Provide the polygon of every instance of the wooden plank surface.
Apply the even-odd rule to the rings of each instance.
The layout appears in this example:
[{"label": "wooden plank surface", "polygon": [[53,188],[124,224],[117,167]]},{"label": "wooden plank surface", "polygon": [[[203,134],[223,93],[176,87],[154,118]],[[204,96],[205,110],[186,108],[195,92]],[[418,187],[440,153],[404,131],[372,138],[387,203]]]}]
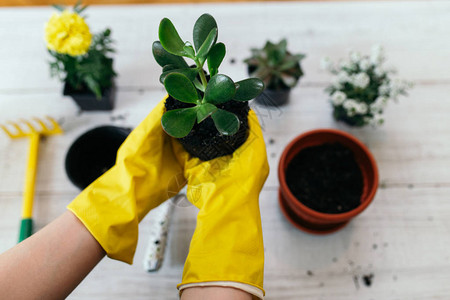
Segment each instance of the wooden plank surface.
[{"label": "wooden plank surface", "polygon": [[[170,4],[201,3],[213,3],[236,2],[256,2],[293,1],[312,1],[310,0],[84,0],[83,3],[90,5],[117,5],[150,4],[165,4],[172,3]],[[48,6],[52,5],[56,3],[63,3],[66,5],[74,5],[78,1],[74,0],[59,1],[61,2],[50,0],[0,0],[0,6],[40,6],[44,5]],[[348,0],[317,0],[320,1],[350,1]]]},{"label": "wooden plank surface", "polygon": [[[450,274],[450,117],[450,103],[447,99],[450,92],[450,44],[450,3],[437,1],[415,1],[411,2],[287,3],[260,3],[91,7],[88,12],[90,26],[96,32],[110,25],[117,43],[116,69],[120,75],[117,80],[119,89],[117,107],[112,113],[79,113],[71,100],[61,95],[61,84],[48,76],[47,54],[43,40],[43,25],[53,10],[49,8],[0,8],[0,67],[0,123],[22,117],[51,115],[60,121],[65,130],[65,135],[50,137],[42,141],[34,211],[37,227],[41,228],[61,213],[78,192],[65,176],[64,163],[66,151],[75,138],[90,128],[104,124],[135,127],[165,94],[158,80],[160,69],[151,56],[151,42],[157,38],[157,26],[162,17],[171,17],[183,36],[189,38],[194,20],[203,12],[210,12],[216,17],[220,29],[219,39],[227,45],[228,53],[221,71],[238,80],[246,76],[246,67],[241,61],[250,54],[249,48],[261,46],[268,37],[275,41],[286,37],[293,52],[307,53],[304,67],[306,75],[299,86],[294,89],[288,106],[271,110],[252,104],[263,126],[271,171],[260,197],[266,256],[265,285],[268,300],[299,299],[356,299],[448,299]],[[293,137],[307,130],[325,127],[337,128],[350,132],[367,144],[378,162],[381,184],[373,204],[344,230],[328,236],[313,236],[298,231],[284,219],[277,205],[277,165],[282,150]],[[375,42],[385,46],[389,64],[398,68],[400,77],[414,81],[416,85],[410,96],[390,105],[386,113],[386,124],[379,128],[352,129],[333,120],[324,89],[331,77],[319,69],[319,59],[327,55],[336,60],[352,49],[368,52]],[[68,299],[177,299],[175,285],[179,282],[190,239],[195,227],[196,208],[191,207],[176,207],[171,229],[167,255],[162,269],[156,274],[146,274],[141,265],[152,219],[152,212],[143,221],[134,265],[130,266],[105,258]],[[27,145],[25,140],[12,141],[0,135],[0,252],[13,246],[17,237]],[[362,276],[374,274],[371,287],[365,284]]]}]

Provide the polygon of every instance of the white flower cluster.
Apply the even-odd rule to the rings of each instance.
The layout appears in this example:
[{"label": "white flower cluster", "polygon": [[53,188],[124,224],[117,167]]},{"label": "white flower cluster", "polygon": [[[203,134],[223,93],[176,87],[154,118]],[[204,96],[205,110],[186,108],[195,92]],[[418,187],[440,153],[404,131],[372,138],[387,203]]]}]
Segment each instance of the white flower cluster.
[{"label": "white flower cluster", "polygon": [[363,121],[363,124],[381,124],[383,121],[381,115],[390,99],[397,100],[400,95],[405,95],[407,90],[413,85],[409,82],[391,79],[390,75],[396,72],[394,69],[386,69],[381,65],[386,61],[383,48],[377,45],[372,48],[371,56],[364,56],[357,52],[351,52],[348,59],[335,64],[328,57],[321,60],[321,67],[334,75],[331,85],[327,89],[331,97],[331,102],[335,109],[339,109],[340,113],[344,112],[346,118],[358,118]]}]

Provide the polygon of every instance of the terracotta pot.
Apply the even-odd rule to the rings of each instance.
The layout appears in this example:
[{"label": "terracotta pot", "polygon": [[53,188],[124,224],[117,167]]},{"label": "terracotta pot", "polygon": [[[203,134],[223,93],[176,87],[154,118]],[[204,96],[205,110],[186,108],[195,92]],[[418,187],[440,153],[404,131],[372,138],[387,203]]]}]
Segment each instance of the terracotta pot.
[{"label": "terracotta pot", "polygon": [[[330,233],[338,230],[345,226],[351,219],[361,213],[370,204],[374,197],[378,186],[378,169],[374,158],[365,145],[353,136],[345,132],[333,129],[319,129],[304,133],[291,141],[285,149],[280,159],[278,170],[278,175],[280,184],[279,193],[279,203],[282,211],[288,220],[296,227],[304,231],[312,233],[321,234]],[[356,208],[347,212],[336,214],[323,213],[314,210],[301,203],[291,192],[286,182],[286,169],[291,160],[303,149],[307,147],[336,142],[350,149],[354,154],[355,159],[362,172],[363,178],[363,190],[361,198],[361,204]]]}]

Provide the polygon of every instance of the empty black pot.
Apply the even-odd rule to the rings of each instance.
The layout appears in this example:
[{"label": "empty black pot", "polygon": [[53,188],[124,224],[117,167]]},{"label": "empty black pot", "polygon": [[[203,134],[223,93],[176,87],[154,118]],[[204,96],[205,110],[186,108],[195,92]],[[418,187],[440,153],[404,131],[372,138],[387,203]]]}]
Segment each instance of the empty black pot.
[{"label": "empty black pot", "polygon": [[108,170],[115,164],[116,155],[119,148],[131,131],[132,129],[113,126],[101,126],[88,131],[82,135],[72,144],[67,153],[65,163],[65,169],[68,177],[73,184],[79,188],[83,189]]}]

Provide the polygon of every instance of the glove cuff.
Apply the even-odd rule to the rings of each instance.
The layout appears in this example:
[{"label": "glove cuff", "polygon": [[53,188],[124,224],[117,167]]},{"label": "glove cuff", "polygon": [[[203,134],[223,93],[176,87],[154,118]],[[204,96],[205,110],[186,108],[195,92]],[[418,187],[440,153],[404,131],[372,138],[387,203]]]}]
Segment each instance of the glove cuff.
[{"label": "glove cuff", "polygon": [[230,287],[238,289],[246,292],[252,295],[254,299],[264,300],[265,291],[253,285],[245,283],[240,282],[228,281],[212,281],[210,282],[200,282],[194,283],[180,284],[176,287],[180,290],[180,297],[183,290],[187,288],[196,287],[221,286],[219,287]]}]

